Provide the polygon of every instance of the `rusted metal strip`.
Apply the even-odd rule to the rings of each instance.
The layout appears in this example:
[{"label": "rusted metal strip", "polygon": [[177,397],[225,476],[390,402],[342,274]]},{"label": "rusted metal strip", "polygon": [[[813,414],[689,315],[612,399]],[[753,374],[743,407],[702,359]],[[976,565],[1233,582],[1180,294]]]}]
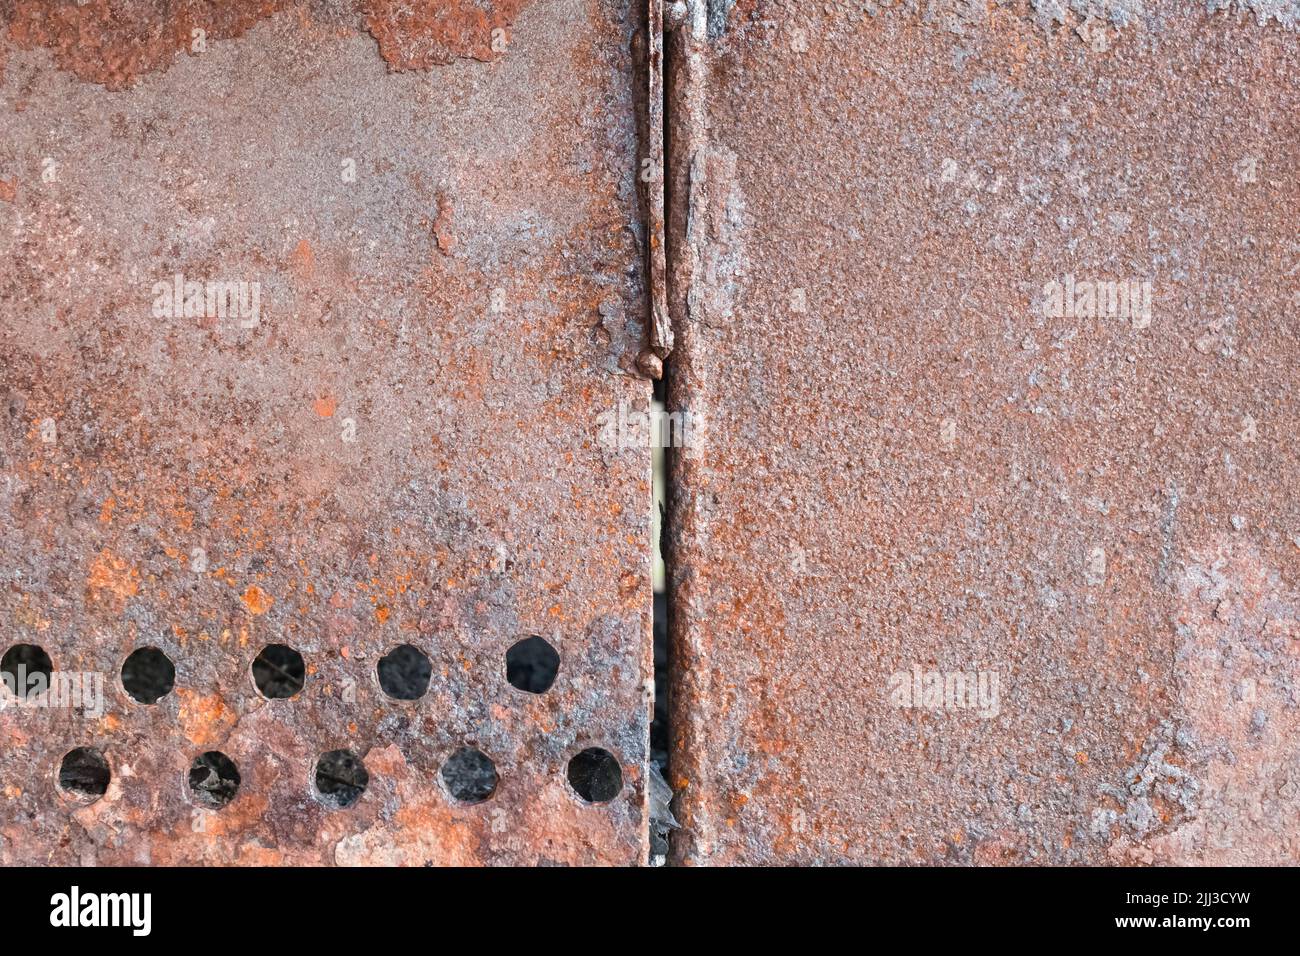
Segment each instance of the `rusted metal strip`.
[{"label": "rusted metal strip", "polygon": [[659,379],[663,374],[663,361],[673,349],[673,333],[667,305],[667,273],[665,239],[664,96],[663,84],[664,26],[662,0],[647,0],[647,31],[645,35],[645,104],[643,112],[642,149],[639,178],[645,212],[648,293],[650,309],[647,346],[638,357],[638,367],[648,378]]}]

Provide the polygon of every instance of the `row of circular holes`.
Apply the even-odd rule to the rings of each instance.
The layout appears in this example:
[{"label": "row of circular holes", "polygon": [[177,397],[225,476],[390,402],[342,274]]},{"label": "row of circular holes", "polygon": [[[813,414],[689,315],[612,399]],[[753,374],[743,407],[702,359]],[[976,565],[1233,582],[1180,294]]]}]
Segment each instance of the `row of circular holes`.
[{"label": "row of circular holes", "polygon": [[[358,802],[368,785],[370,776],[361,759],[349,750],[335,750],[321,755],[316,762],[314,777],[314,796],[330,809],[345,809]],[[453,797],[464,804],[485,802],[495,792],[499,779],[493,760],[475,747],[462,747],[450,756],[441,769],[441,777]],[[567,776],[570,786],[587,803],[603,803],[613,799],[622,788],[621,770],[615,757],[603,748],[588,748],[575,755],[568,763]],[[208,751],[195,758],[188,773],[188,786],[196,803],[217,810],[232,802],[242,781],[236,764],[221,751]],[[104,753],[92,747],[78,747],[63,756],[58,777],[59,788],[72,799],[92,803],[106,793],[112,776]]]},{"label": "row of circular holes", "polygon": [[[560,663],[558,652],[543,638],[532,636],[516,643],[506,653],[507,681],[514,687],[532,693],[543,693],[553,685]],[[122,666],[121,678],[128,695],[140,703],[153,705],[174,688],[175,669],[170,659],[158,648],[144,647],[132,652]],[[331,751],[317,760],[316,793],[326,805],[342,808],[354,804],[364,790],[369,776],[359,758],[348,751]],[[255,685],[263,696],[276,700],[295,696],[305,684],[305,663],[300,653],[284,644],[267,645],[254,661],[252,668]],[[414,700],[426,694],[432,670],[428,657],[412,645],[400,645],[378,662],[377,671],[382,690],[395,699]],[[577,794],[589,802],[607,802],[622,789],[621,770],[613,755],[600,748],[588,748],[569,761],[568,779]],[[453,796],[466,803],[482,802],[494,792],[498,778],[493,761],[475,748],[461,748],[444,765],[442,775]],[[239,774],[232,760],[215,750],[197,757],[190,771],[190,786],[201,802],[214,807],[224,806],[239,787]],[[106,791],[110,774],[107,762],[96,749],[78,748],[65,755],[59,776],[61,788],[75,796],[97,798]],[[27,685],[15,678],[20,667],[28,673],[42,673],[47,680],[54,669],[47,653],[37,645],[23,644],[12,646],[0,660],[0,667],[19,696],[27,697]],[[339,772],[351,773],[351,779],[335,775]],[[414,674],[414,685],[406,679]]]},{"label": "row of circular holes", "polygon": [[[560,667],[560,655],[544,638],[533,636],[515,643],[505,654],[507,681],[516,688],[534,694],[545,693],[554,683]],[[253,680],[260,694],[270,699],[285,699],[295,697],[305,685],[306,666],[302,654],[286,644],[270,644],[263,648],[252,664]],[[127,657],[120,672],[125,691],[137,702],[152,705],[171,692],[175,685],[175,667],[165,653],[154,647],[140,647]],[[426,694],[432,672],[428,656],[412,645],[401,644],[379,660],[376,668],[380,685],[386,694],[394,699],[415,700]],[[10,678],[10,685],[21,698],[29,695],[26,683],[16,679],[20,667],[27,674],[42,674],[47,681],[54,669],[49,655],[38,645],[20,644],[11,647],[0,659],[0,671]]]}]

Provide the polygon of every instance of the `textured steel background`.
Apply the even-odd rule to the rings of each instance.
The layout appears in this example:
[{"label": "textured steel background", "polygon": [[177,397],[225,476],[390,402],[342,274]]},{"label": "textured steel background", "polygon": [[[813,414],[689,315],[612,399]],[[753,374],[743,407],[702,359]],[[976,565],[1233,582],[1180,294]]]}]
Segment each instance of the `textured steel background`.
[{"label": "textured steel background", "polygon": [[[616,454],[597,444],[597,413],[648,399],[648,384],[633,374],[645,310],[638,228],[631,37],[637,13],[616,0],[409,4],[96,0],[83,4],[7,0],[0,14],[0,637],[44,646],[58,670],[106,674],[105,713],[6,707],[0,717],[0,861],[8,863],[641,863],[645,858],[644,775],[650,707],[649,454]],[[246,329],[233,319],[153,317],[153,284],[173,277],[260,282],[261,322]],[[315,756],[346,746],[365,758],[371,784],[355,808],[332,812],[310,794]],[[437,768],[462,743],[479,746],[495,760],[502,782],[490,802],[460,807],[442,790]],[[564,660],[556,687],[536,698],[506,684],[504,650],[526,634],[547,635]],[[295,700],[264,701],[249,678],[252,657],[273,640],[293,644],[309,663],[307,689]],[[176,662],[177,690],[152,708],[127,699],[116,676],[125,656],[141,645],[159,646]],[[391,645],[417,644],[434,663],[430,694],[413,704],[386,699],[376,685],[375,663]],[[184,778],[194,756],[212,748],[234,758],[244,781],[235,802],[215,813],[192,806]],[[625,787],[610,804],[584,805],[565,783],[567,757],[591,744],[619,757]],[[61,755],[83,744],[103,748],[114,773],[107,795],[86,807],[64,799],[54,784]],[[193,29],[206,29],[206,50],[193,50]]]},{"label": "textured steel background", "polygon": [[[673,552],[675,740],[671,777],[683,826],[676,853],[684,862],[1300,863],[1300,467],[1294,433],[1300,413],[1300,232],[1300,44],[1294,4],[1148,3],[806,3],[715,2],[670,69],[670,148],[675,154],[669,243],[677,337],[670,403],[704,416],[705,447],[677,456]],[[1050,318],[1038,307],[1047,281],[1077,278],[1151,280],[1154,297],[1150,326],[1110,319]],[[927,671],[998,671],[999,714],[893,707],[888,678],[915,665]]]}]

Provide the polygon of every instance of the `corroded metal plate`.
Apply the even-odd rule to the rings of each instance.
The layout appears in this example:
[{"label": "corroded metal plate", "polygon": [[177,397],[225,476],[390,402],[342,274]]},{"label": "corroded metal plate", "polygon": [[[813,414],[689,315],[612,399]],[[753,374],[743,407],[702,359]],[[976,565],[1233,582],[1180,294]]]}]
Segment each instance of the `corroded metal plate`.
[{"label": "corroded metal plate", "polygon": [[[674,551],[675,715],[672,776],[684,828],[677,855],[686,862],[1295,863],[1300,860],[1300,458],[1293,436],[1300,413],[1300,172],[1300,45],[1294,8],[1284,4],[1084,3],[803,3],[745,0],[711,3],[670,70],[670,143],[675,145],[676,297],[673,403],[706,419],[704,447],[678,457]],[[1100,314],[1098,283],[1149,283],[1151,308]]]},{"label": "corroded metal plate", "polygon": [[[102,699],[47,693],[46,706],[21,706],[7,689],[0,718],[0,860],[10,864],[641,863],[645,855],[644,776],[650,706],[649,455],[619,455],[597,442],[597,414],[648,397],[647,383],[632,374],[645,309],[637,234],[631,19],[625,5],[601,0],[495,3],[93,3],[0,3],[0,647],[39,645],[58,674],[102,680]],[[151,706],[128,698],[119,675],[127,655],[143,645],[161,649],[175,665],[175,689]],[[506,650],[529,634],[545,637],[562,659],[554,686],[534,695],[507,682]],[[265,699],[254,684],[251,662],[271,643],[289,644],[305,660],[305,687],[291,699]],[[377,662],[400,643],[416,646],[432,665],[427,695],[395,701],[379,687]],[[317,789],[316,758],[347,749],[364,763],[369,785],[353,806],[335,810]],[[570,758],[593,746],[617,759],[622,786],[604,803],[583,801],[567,779]],[[464,746],[488,755],[500,780],[482,803],[455,800],[440,769]],[[59,788],[60,760],[75,747],[98,748],[112,772],[105,794],[91,803]],[[192,761],[210,750],[228,755],[241,777],[234,800],[208,809],[189,787]]]}]

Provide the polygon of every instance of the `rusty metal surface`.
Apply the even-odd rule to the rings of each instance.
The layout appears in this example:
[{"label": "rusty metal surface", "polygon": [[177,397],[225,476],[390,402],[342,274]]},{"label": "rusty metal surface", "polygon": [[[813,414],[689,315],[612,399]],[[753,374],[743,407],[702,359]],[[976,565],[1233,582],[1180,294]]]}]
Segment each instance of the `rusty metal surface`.
[{"label": "rusty metal surface", "polygon": [[[1294,433],[1300,414],[1300,165],[1300,47],[1294,4],[1148,3],[811,4],[743,0],[701,7],[670,71],[670,251],[677,343],[670,375],[672,404],[706,420],[704,447],[677,455],[673,551],[675,737],[671,781],[678,793],[678,859],[695,863],[1300,863],[1300,468]],[[1055,315],[1048,282],[1150,281],[1150,319]],[[923,692],[954,673],[998,675],[997,706],[954,707]],[[922,674],[919,702],[896,693],[914,674]]]},{"label": "rusty metal surface", "polygon": [[663,362],[673,348],[673,334],[668,308],[667,252],[665,242],[664,97],[664,13],[662,0],[647,0],[646,30],[640,36],[645,37],[642,55],[646,92],[641,141],[645,155],[641,155],[638,176],[642,189],[647,252],[646,271],[649,305],[647,346],[638,358],[638,367],[646,376],[658,380],[663,376]]},{"label": "rusty metal surface", "polygon": [[[637,15],[612,0],[413,4],[128,2],[7,2],[0,16],[0,638],[44,647],[57,671],[104,677],[104,709],[18,706],[7,689],[0,718],[0,863],[642,863],[647,851],[644,776],[650,708],[649,455],[616,455],[596,442],[595,414],[649,396],[635,369],[645,309],[638,227],[631,37]],[[189,280],[259,283],[258,312],[170,316],[160,298],[177,273]],[[507,684],[505,651],[526,635],[544,635],[561,653],[560,677],[548,692],[530,695]],[[370,784],[355,807],[331,810],[312,791],[316,757],[343,748],[362,758]],[[440,782],[442,763],[462,746],[478,747],[493,759],[501,782],[486,803],[460,805]],[[269,643],[290,644],[306,658],[306,688],[294,699],[264,700],[250,677],[251,660]],[[375,679],[378,660],[399,643],[417,645],[433,663],[428,695],[410,702],[386,698]],[[127,654],[148,644],[174,661],[176,689],[152,706],[129,700],[117,675]],[[589,745],[610,750],[621,764],[622,787],[609,803],[586,804],[566,781],[567,760]],[[197,805],[185,782],[194,758],[215,749],[234,760],[242,781],[234,800],[218,811]],[[113,774],[105,796],[85,804],[58,790],[60,759],[75,747],[100,748]]]}]

